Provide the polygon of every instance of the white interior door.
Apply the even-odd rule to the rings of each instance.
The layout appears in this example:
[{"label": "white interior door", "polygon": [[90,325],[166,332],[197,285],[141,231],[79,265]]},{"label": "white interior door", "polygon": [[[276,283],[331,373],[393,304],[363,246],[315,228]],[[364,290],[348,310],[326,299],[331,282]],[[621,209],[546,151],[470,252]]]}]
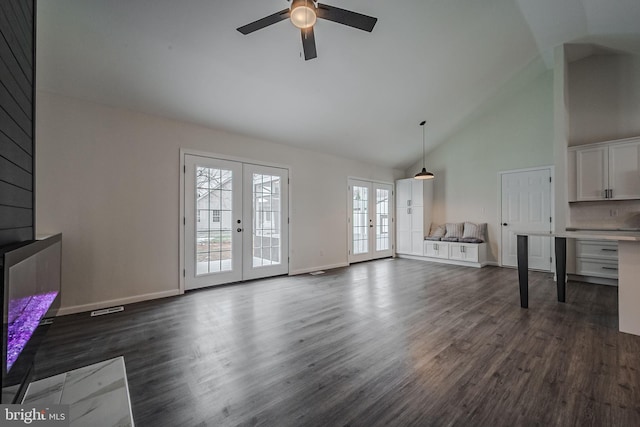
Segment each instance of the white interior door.
[{"label": "white interior door", "polygon": [[248,164],[244,164],[244,212],[243,241],[243,279],[245,280],[277,275],[288,273],[288,171],[284,169]]},{"label": "white interior door", "polygon": [[393,251],[392,245],[393,239],[392,213],[393,205],[393,188],[392,184],[377,183],[353,179],[349,179],[349,202],[348,206],[349,212],[348,224],[349,228],[349,262],[357,262],[391,256]]},{"label": "white interior door", "polygon": [[288,239],[288,173],[286,169],[262,166],[193,155],[185,155],[184,228],[184,254],[185,286],[186,290],[288,273],[289,264]]},{"label": "white interior door", "polygon": [[[502,265],[517,267],[517,243],[516,232],[551,232],[551,172],[550,168],[536,170],[507,172],[501,174],[501,216],[502,238],[501,253]],[[529,267],[538,270],[551,271],[552,260],[551,237],[541,236],[529,236]]]}]

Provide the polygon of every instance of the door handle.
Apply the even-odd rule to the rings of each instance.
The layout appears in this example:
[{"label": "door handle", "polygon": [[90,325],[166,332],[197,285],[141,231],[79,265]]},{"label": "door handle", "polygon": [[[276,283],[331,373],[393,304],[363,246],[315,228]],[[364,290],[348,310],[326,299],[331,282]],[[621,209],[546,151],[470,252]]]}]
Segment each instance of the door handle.
[{"label": "door handle", "polygon": [[237,232],[241,232],[242,230],[242,228],[237,228]]},{"label": "door handle", "polygon": [[504,226],[508,226],[508,224],[506,223],[501,224]]}]

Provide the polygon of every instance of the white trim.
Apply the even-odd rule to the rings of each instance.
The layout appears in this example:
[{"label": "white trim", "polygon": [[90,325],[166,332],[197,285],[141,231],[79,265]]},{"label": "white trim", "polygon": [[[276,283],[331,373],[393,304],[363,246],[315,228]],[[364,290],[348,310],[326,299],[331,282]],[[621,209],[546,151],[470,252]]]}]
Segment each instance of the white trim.
[{"label": "white trim", "polygon": [[575,274],[570,273],[566,276],[568,276],[568,280],[581,282],[585,283],[612,286],[618,286],[618,280],[616,279],[603,278],[590,276],[586,276]]},{"label": "white trim", "polygon": [[479,263],[474,262],[453,260],[449,259],[438,258],[428,257],[413,255],[408,255],[400,254],[396,257],[401,258],[422,261],[461,266],[477,268],[481,268],[489,264],[486,262]]},{"label": "white trim", "polygon": [[362,178],[354,176],[347,176],[347,181],[351,180],[350,179],[368,182],[382,184],[391,185],[393,188],[395,183],[393,182],[378,180],[367,178]]},{"label": "white trim", "polygon": [[259,161],[255,159],[221,154],[189,149],[181,148],[180,151],[182,157],[185,155],[191,155],[216,159],[228,161],[233,161],[243,163],[247,163],[256,165],[261,166],[265,166],[291,170],[291,166],[280,163]]},{"label": "white trim", "polygon": [[185,290],[185,277],[184,273],[185,269],[185,261],[184,257],[185,251],[185,246],[184,242],[185,236],[185,193],[184,189],[185,185],[185,169],[186,165],[185,158],[189,151],[181,148],[179,156],[179,215],[179,271],[178,294],[184,294]]},{"label": "white trim", "polygon": [[186,165],[185,159],[186,155],[190,155],[204,157],[249,164],[284,169],[288,170],[288,210],[287,214],[288,238],[288,253],[287,253],[289,273],[291,276],[291,261],[292,255],[291,246],[293,231],[291,225],[291,220],[293,211],[292,206],[292,197],[293,179],[292,166],[279,163],[258,161],[254,159],[208,152],[204,151],[185,148],[180,148],[179,153],[179,172],[180,176],[179,185],[179,253],[179,281],[177,294],[185,294],[185,278],[184,274],[185,268],[185,240],[184,226],[185,214],[184,210],[185,206],[185,174],[184,169]]},{"label": "white trim", "polygon": [[328,265],[301,269],[290,271],[289,276],[304,274],[320,270],[329,270],[337,268],[346,267],[350,265],[344,261],[343,263],[339,263]]},{"label": "white trim", "polygon": [[[550,214],[552,219],[550,227],[552,232],[555,230],[555,184],[555,165],[550,165],[548,166],[543,166],[502,171],[499,171],[497,176],[498,184],[497,186],[498,190],[498,219],[497,226],[500,231],[500,237],[498,243],[498,258],[497,265],[500,267],[505,267],[502,262],[502,244],[503,240],[502,211],[502,175],[504,174],[526,172],[545,170],[549,170],[551,179],[552,180],[550,190]],[[555,253],[553,241],[552,240],[551,254],[552,260],[550,268],[548,271],[555,271]]]},{"label": "white trim", "polygon": [[605,141],[600,142],[569,146],[567,151],[574,151],[582,149],[589,148],[604,147],[612,145],[623,144],[631,142],[636,142],[640,140],[640,136],[636,136],[634,137]]},{"label": "white trim", "polygon": [[119,305],[125,305],[145,301],[169,297],[178,295],[181,293],[176,289],[171,290],[145,294],[122,298],[87,304],[64,307],[58,310],[57,316],[63,316],[78,313],[87,312]]}]

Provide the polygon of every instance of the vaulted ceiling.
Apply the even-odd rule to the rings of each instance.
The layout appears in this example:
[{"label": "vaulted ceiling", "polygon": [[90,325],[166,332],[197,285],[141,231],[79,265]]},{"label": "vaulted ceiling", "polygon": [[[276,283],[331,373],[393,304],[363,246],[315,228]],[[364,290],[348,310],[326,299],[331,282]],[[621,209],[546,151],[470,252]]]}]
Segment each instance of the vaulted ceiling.
[{"label": "vaulted ceiling", "polygon": [[553,47],[566,42],[588,41],[640,54],[640,0],[411,0],[399,2],[376,0],[325,0],[331,5],[377,17],[379,21],[371,34],[321,19],[315,26],[318,59],[303,61],[300,32],[287,20],[245,36],[239,33],[236,28],[289,6],[286,0],[127,0],[39,0],[38,5],[38,89],[113,106],[146,112],[264,139],[402,169],[421,157],[422,132],[418,122],[426,118],[428,148],[442,142],[506,83],[541,56],[551,68]]}]

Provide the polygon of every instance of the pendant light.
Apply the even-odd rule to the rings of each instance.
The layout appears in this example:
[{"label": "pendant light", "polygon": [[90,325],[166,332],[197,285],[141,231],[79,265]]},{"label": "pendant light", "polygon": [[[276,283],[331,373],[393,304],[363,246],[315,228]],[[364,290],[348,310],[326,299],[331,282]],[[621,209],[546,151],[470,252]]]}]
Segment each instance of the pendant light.
[{"label": "pendant light", "polygon": [[423,134],[423,167],[421,171],[414,176],[415,179],[421,179],[425,180],[428,179],[432,179],[434,178],[434,174],[430,172],[427,171],[425,165],[425,127],[426,121],[422,121],[420,124],[421,128],[422,126]]}]

